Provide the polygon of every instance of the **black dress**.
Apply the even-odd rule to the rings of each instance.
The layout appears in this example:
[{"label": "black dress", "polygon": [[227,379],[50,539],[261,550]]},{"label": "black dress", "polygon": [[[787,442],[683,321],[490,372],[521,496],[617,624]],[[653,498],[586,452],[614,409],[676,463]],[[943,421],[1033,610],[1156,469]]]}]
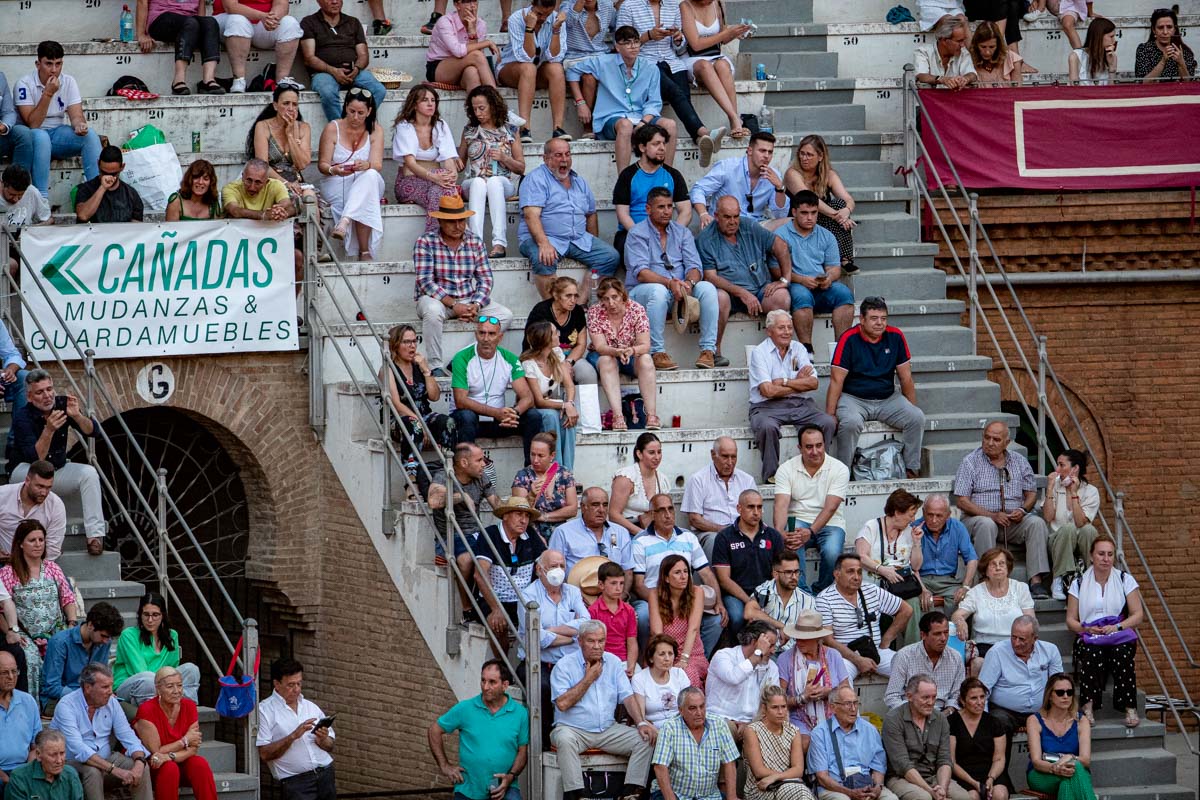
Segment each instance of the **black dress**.
[{"label": "black dress", "polygon": [[[955,710],[948,718],[951,735],[956,738],[955,749],[955,763],[965,771],[975,780],[981,783],[985,781],[989,773],[993,759],[995,737],[1004,737],[1004,732],[997,721],[988,713],[983,714],[973,737],[969,732],[959,712]],[[1011,794],[1015,790],[1009,778],[1006,763],[1004,772],[995,780],[995,784],[1005,786]]]},{"label": "black dress", "polygon": [[[1162,53],[1154,42],[1148,41],[1138,45],[1135,58],[1135,78],[1144,78],[1156,67],[1162,58]],[[1163,79],[1176,79],[1180,77],[1177,63],[1173,59],[1167,61],[1159,77]],[[1190,75],[1194,77],[1196,73],[1196,59],[1190,49],[1184,52],[1184,59]]]},{"label": "black dress", "polygon": [[[431,444],[435,444],[445,450],[453,450],[457,442],[456,427],[453,419],[448,414],[432,411],[425,380],[426,374],[415,363],[411,366],[414,381],[410,382],[401,369],[397,368],[403,382],[412,398],[417,413],[429,428],[436,441],[432,443],[426,441],[424,430],[417,419],[412,417],[392,418],[391,437],[394,442],[401,447],[401,455],[406,457],[413,452],[399,426],[404,425],[420,450]],[[399,391],[401,402],[408,403],[403,391]]]}]

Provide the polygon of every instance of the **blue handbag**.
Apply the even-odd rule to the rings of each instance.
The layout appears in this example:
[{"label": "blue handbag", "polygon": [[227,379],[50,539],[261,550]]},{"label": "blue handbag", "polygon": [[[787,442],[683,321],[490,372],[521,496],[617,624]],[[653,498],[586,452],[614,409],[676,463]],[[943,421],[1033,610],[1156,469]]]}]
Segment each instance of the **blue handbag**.
[{"label": "blue handbag", "polygon": [[227,674],[219,678],[219,694],[215,709],[222,717],[237,719],[248,716],[255,708],[257,693],[257,680],[261,655],[261,650],[257,653],[252,674],[239,679],[233,675],[244,641],[239,637]]}]

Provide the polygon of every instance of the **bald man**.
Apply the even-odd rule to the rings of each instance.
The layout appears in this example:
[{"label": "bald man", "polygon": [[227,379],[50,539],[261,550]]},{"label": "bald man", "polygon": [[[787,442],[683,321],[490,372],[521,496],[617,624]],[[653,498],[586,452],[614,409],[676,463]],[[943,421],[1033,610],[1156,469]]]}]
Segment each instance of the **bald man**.
[{"label": "bald man", "polygon": [[721,436],[714,441],[710,450],[711,464],[690,476],[685,483],[681,506],[681,510],[687,517],[690,528],[700,541],[708,560],[712,563],[713,547],[717,533],[738,520],[738,498],[745,490],[757,488],[753,476],[737,468],[738,450],[736,441],[729,436]]}]

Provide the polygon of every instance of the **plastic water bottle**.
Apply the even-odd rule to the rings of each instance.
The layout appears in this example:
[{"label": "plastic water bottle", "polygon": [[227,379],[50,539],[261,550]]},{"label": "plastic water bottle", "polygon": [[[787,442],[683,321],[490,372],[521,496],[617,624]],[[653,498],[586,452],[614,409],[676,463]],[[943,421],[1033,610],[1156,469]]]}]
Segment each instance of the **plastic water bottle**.
[{"label": "plastic water bottle", "polygon": [[598,285],[600,278],[598,271],[593,269],[590,276],[589,305],[595,305],[598,301]]},{"label": "plastic water bottle", "polygon": [[418,473],[418,466],[417,461],[414,455],[409,454],[404,461],[404,469],[407,474],[408,479],[411,483],[415,487]]},{"label": "plastic water bottle", "polygon": [[767,78],[767,74],[765,64],[759,62],[756,66],[755,79],[759,81],[765,81]]},{"label": "plastic water bottle", "polygon": [[774,114],[773,109],[764,104],[759,113],[759,125],[760,131],[773,133],[774,125]]},{"label": "plastic water bottle", "polygon": [[135,41],[134,28],[134,16],[128,5],[123,5],[119,23],[120,42],[129,43]]}]

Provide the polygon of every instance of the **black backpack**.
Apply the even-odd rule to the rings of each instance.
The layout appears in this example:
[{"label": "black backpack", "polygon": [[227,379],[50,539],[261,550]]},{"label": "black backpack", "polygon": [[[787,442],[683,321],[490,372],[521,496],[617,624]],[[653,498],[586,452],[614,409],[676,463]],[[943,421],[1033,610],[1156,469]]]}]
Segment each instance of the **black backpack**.
[{"label": "black backpack", "polygon": [[109,96],[117,96],[117,91],[121,89],[132,89],[149,92],[147,84],[138,77],[129,75],[123,75],[116,80],[106,94]]}]

